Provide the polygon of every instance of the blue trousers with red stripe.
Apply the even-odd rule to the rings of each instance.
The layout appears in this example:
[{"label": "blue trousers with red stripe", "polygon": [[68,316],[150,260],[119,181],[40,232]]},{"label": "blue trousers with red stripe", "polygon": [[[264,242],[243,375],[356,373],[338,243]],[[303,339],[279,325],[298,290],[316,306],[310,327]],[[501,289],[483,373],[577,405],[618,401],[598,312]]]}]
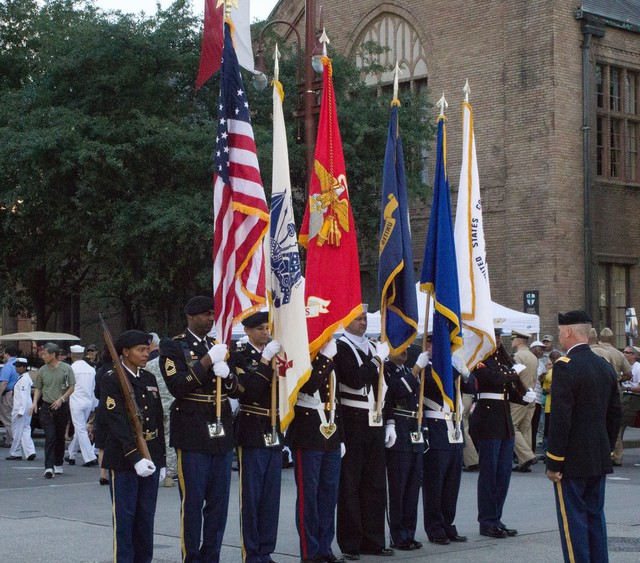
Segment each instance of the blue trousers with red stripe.
[{"label": "blue trousers with red stripe", "polygon": [[554,485],[556,501],[556,506],[564,560],[579,563],[608,563],[607,533],[604,509],[606,475],[588,478],[570,478],[564,477]]},{"label": "blue trousers with red stripe", "polygon": [[326,556],[332,554],[332,545],[335,534],[335,513],[338,497],[338,490],[340,478],[341,456],[340,450],[326,451],[299,448],[294,450],[295,468],[295,478],[297,489],[296,512],[296,524],[300,539],[300,551],[301,559],[310,559],[317,556]]},{"label": "blue trousers with red stripe", "polygon": [[243,562],[248,563],[269,563],[276,546],[280,503],[282,460],[282,448],[272,448],[238,447],[238,454],[240,478],[240,507],[242,548]]},{"label": "blue trousers with red stripe", "polygon": [[184,563],[218,563],[227,519],[231,472],[231,466],[233,454],[232,450],[218,455],[181,450],[177,450],[178,456],[178,471],[181,501],[182,539],[182,559]]},{"label": "blue trousers with red stripe", "polygon": [[139,477],[133,470],[111,470],[111,491],[114,535],[114,561],[118,563],[150,563],[153,558],[153,541],[154,525],[159,479],[159,471],[146,478]]}]

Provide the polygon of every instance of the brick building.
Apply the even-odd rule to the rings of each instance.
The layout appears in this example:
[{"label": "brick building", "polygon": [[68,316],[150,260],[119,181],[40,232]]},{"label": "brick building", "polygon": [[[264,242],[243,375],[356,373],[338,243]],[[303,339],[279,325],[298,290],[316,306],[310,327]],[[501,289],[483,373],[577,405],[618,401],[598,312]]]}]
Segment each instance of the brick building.
[{"label": "brick building", "polygon": [[[409,0],[380,2],[373,0],[317,0],[324,7],[324,23],[334,48],[358,61],[359,46],[371,39],[389,47],[382,62],[394,65],[397,57],[405,71],[400,77],[410,89],[428,87],[433,103],[445,92],[448,102],[448,167],[454,205],[460,167],[462,86],[468,77],[470,83],[493,299],[505,305],[523,311],[525,292],[538,291],[542,332],[555,332],[557,311],[586,307],[592,313],[595,327],[612,326],[624,346],[624,307],[640,307],[640,159],[638,152],[640,129],[640,2],[633,0],[557,0],[515,1]],[[269,18],[289,20],[304,34],[304,0],[280,0]],[[412,217],[417,268],[424,248],[428,210],[415,208]],[[291,33],[283,27],[277,31],[286,37]],[[343,133],[343,143],[349,143],[348,134]]]}]

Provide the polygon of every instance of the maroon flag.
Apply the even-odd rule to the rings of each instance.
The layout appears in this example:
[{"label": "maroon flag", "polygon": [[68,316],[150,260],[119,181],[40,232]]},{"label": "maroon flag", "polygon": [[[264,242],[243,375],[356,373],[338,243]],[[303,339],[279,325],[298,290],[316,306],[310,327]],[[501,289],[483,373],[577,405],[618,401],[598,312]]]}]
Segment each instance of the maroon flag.
[{"label": "maroon flag", "polygon": [[216,8],[216,0],[205,0],[204,25],[200,64],[198,72],[196,90],[213,75],[220,68],[223,45],[223,37],[224,3]]}]

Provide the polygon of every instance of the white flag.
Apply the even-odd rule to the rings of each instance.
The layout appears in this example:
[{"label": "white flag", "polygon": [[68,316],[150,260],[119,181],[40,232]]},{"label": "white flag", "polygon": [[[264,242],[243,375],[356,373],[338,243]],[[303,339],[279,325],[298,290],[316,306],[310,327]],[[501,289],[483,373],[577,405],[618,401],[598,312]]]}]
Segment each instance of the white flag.
[{"label": "white flag", "polygon": [[462,159],[454,234],[456,248],[458,279],[460,294],[460,307],[463,329],[464,357],[470,370],[490,355],[495,350],[495,342],[488,267],[486,257],[482,210],[473,123],[472,108],[468,102],[463,102],[463,142]]},{"label": "white flag", "polygon": [[273,337],[281,343],[282,349],[275,360],[278,373],[279,391],[280,425],[283,432],[294,417],[293,407],[296,403],[298,391],[309,378],[311,371],[308,336],[305,312],[304,289],[293,210],[286,134],[282,104],[282,88],[279,82],[274,81],[273,94],[273,168],[269,251],[271,268],[268,283]]}]

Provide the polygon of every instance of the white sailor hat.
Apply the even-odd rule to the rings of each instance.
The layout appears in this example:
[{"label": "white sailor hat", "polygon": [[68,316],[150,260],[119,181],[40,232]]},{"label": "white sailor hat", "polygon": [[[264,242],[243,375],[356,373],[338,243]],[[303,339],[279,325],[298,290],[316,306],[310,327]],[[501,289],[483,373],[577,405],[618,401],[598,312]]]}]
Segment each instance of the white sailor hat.
[{"label": "white sailor hat", "polygon": [[70,352],[76,354],[84,353],[85,349],[83,346],[79,345],[74,345],[70,346]]}]

